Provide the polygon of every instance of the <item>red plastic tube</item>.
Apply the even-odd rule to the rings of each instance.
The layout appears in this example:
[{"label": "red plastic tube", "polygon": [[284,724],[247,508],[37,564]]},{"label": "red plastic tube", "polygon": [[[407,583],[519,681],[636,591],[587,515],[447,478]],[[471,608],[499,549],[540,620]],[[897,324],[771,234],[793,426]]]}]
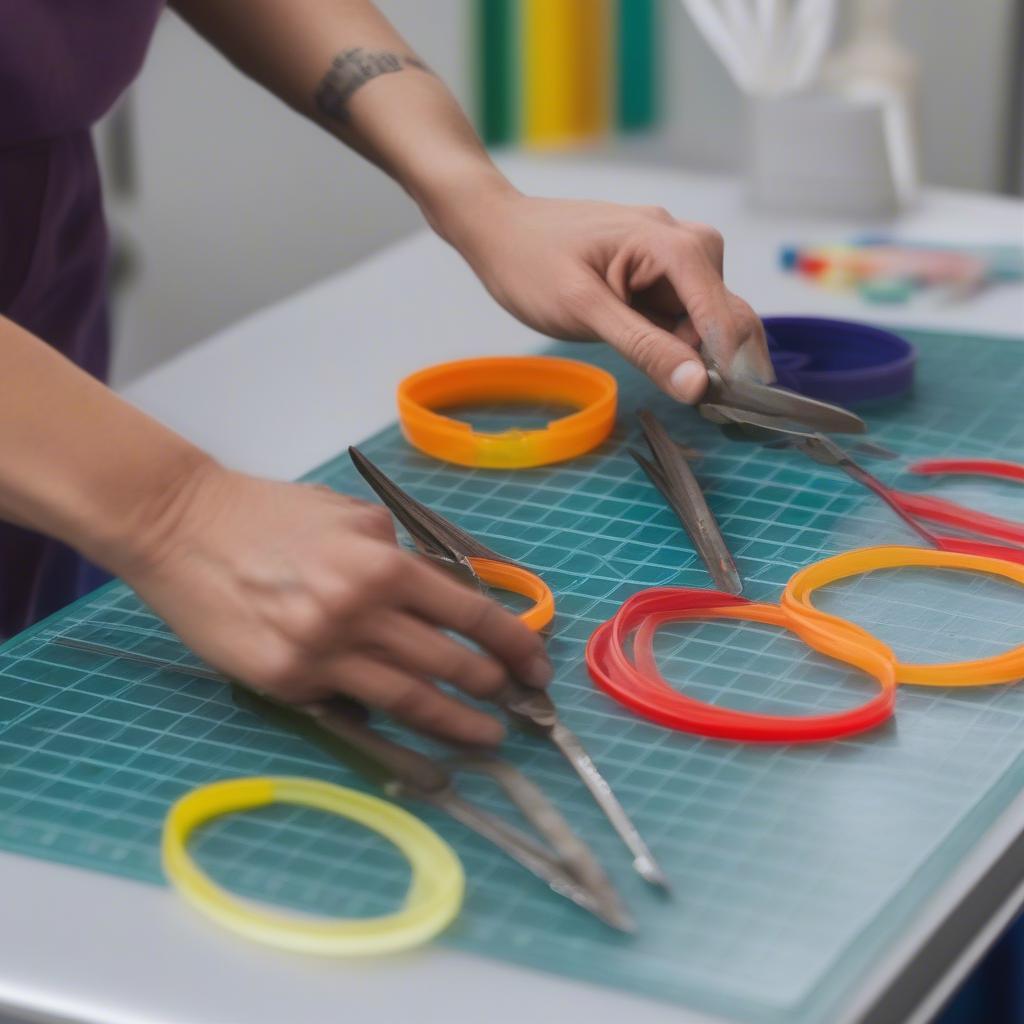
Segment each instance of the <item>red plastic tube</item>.
[{"label": "red plastic tube", "polygon": [[[758,604],[720,592],[682,588],[650,588],[629,598],[614,616],[593,632],[586,651],[587,666],[594,682],[615,700],[641,715],[670,728],[718,739],[773,743],[794,743],[830,740],[862,732],[884,723],[892,714],[895,701],[895,674],[891,657],[864,647],[844,631],[825,631],[828,635],[815,636],[815,648],[869,673],[877,679],[881,692],[864,704],[846,711],[810,716],[786,716],[751,713],[711,705],[675,691],[659,672],[652,649],[656,629],[666,622],[696,619],[727,618],[770,623],[801,634],[806,630],[777,605]],[[627,655],[627,643],[633,637],[633,660]]]},{"label": "red plastic tube", "polygon": [[[940,498],[885,489],[889,496],[881,495],[894,506],[923,538],[941,550],[985,557],[994,557],[1024,565],[1024,525],[970,509]],[[1004,479],[1024,483],[1024,465],[998,460],[976,459],[929,459],[912,464],[908,470],[920,475],[964,474]],[[949,526],[987,538],[1007,542],[1012,546],[975,539],[934,534],[917,520]]]},{"label": "red plastic tube", "polygon": [[929,459],[920,461],[908,467],[911,472],[921,475],[958,474],[995,477],[1024,483],[1024,465],[1000,460],[974,459]]},{"label": "red plastic tube", "polygon": [[913,516],[931,522],[969,531],[1018,544],[1024,544],[1024,525],[995,516],[971,510],[952,502],[937,497],[901,492],[893,492],[900,505]]}]

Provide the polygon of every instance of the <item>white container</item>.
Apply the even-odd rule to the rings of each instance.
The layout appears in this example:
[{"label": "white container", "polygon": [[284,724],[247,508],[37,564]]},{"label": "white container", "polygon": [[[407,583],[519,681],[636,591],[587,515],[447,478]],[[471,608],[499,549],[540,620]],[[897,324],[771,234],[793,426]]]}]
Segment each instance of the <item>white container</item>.
[{"label": "white container", "polygon": [[891,216],[911,204],[918,188],[913,139],[906,105],[901,96],[881,90],[864,95],[841,95],[825,91],[770,98],[752,98],[748,105],[747,183],[750,203],[764,212],[870,218]]}]

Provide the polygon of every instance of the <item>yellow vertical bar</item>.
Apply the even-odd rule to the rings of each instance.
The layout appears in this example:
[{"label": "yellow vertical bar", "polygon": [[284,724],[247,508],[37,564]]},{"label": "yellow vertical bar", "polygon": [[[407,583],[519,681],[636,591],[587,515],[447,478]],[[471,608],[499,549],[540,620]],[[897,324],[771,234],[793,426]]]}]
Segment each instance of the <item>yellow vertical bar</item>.
[{"label": "yellow vertical bar", "polygon": [[610,8],[609,0],[523,0],[523,127],[526,144],[537,147],[561,146],[600,136],[608,129],[611,97]]}]

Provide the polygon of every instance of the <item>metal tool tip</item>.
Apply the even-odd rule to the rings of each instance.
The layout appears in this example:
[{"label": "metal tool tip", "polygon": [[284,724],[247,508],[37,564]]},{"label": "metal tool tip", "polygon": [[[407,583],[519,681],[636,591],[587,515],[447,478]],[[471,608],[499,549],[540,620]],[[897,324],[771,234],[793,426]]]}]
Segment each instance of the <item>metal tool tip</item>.
[{"label": "metal tool tip", "polygon": [[723,589],[728,593],[735,596],[741,595],[743,587],[742,580],[737,570],[734,566],[723,567]]},{"label": "metal tool tip", "polygon": [[666,895],[671,896],[673,892],[672,887],[666,875],[651,856],[634,858],[633,866],[637,873],[648,883],[662,889]]},{"label": "metal tool tip", "polygon": [[638,931],[636,922],[632,915],[619,905],[614,907],[605,907],[600,910],[598,915],[603,922],[613,928],[625,934],[634,934]]}]

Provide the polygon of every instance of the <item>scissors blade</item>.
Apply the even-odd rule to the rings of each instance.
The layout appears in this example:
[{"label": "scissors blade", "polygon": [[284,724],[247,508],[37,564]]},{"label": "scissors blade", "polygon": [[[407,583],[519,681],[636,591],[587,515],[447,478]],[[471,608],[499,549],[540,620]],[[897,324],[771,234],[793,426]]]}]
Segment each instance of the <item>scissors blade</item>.
[{"label": "scissors blade", "polygon": [[545,691],[532,689],[510,681],[495,700],[515,723],[547,738],[570,764],[633,856],[633,867],[642,878],[670,893],[671,887],[665,874],[610,786],[586,751],[578,737],[562,723],[553,700]]},{"label": "scissors blade", "polygon": [[708,367],[708,386],[703,403],[729,407],[776,416],[799,423],[821,432],[852,433],[866,433],[866,424],[860,417],[846,409],[780,388],[757,383],[753,381],[728,377],[712,362]]},{"label": "scissors blade", "polygon": [[733,595],[742,592],[742,582],[734,561],[715,518],[708,505],[700,485],[688,463],[681,455],[677,445],[660,422],[649,412],[644,411],[639,414],[645,438],[654,458],[653,463],[631,450],[632,455],[672,507],[718,587]]},{"label": "scissors blade", "polygon": [[136,662],[160,670],[164,670],[194,677],[210,679],[222,683],[230,683],[231,679],[212,668],[175,662],[162,658],[147,655],[134,651],[127,651],[111,646],[58,634],[49,641],[57,645],[93,654]]},{"label": "scissors blade", "polygon": [[[538,786],[511,764],[486,755],[469,755],[455,759],[453,765],[458,769],[485,775],[495,781],[554,852],[559,873],[549,872],[557,880],[566,871],[572,876],[573,890],[582,888],[588,899],[588,907],[606,922],[624,931],[633,931],[633,921],[608,877],[588,846],[573,831],[566,820]],[[506,832],[515,835],[519,830],[500,822]]]},{"label": "scissors blade", "polygon": [[570,763],[632,855],[634,870],[647,882],[660,888],[667,894],[671,894],[671,885],[650,849],[604,777],[575,734],[559,720],[552,729],[550,734],[552,742]]},{"label": "scissors blade", "polygon": [[635,924],[631,916],[618,903],[617,896],[613,902],[606,903],[547,851],[523,832],[494,815],[464,799],[451,789],[438,794],[432,794],[425,799],[456,820],[499,848],[528,871],[545,882],[557,894],[566,898],[617,930],[629,933],[635,931]]},{"label": "scissors blade", "polygon": [[724,432],[735,439],[755,442],[763,444],[774,444],[787,439],[799,439],[814,436],[810,431],[798,429],[790,420],[780,416],[755,412],[747,409],[712,403],[704,403],[699,408],[700,414],[706,419],[722,427]]},{"label": "scissors blade", "polygon": [[510,560],[496,553],[454,524],[415,499],[396,484],[378,467],[353,445],[348,450],[350,457],[358,472],[409,533],[419,548],[426,553],[454,562],[466,564],[468,559],[475,557],[506,563]]},{"label": "scissors blade", "polygon": [[634,931],[634,924],[600,865],[543,792],[512,766],[494,759],[466,758],[452,765],[491,775],[555,849],[555,856],[520,830],[456,795],[451,772],[445,765],[385,737],[368,725],[368,710],[358,702],[339,696],[302,705],[289,705],[245,687],[211,668],[188,665],[67,636],[53,637],[54,644],[106,657],[118,658],[185,675],[203,677],[230,684],[235,704],[260,716],[264,720],[298,733],[384,788],[387,794],[429,801],[492,842],[559,893],[619,930]]},{"label": "scissors blade", "polygon": [[[341,697],[290,708],[244,691],[235,698],[273,723],[289,726],[382,787],[389,797],[424,801],[435,806],[491,842],[557,892],[619,930],[632,932],[634,925],[600,866],[541,791],[511,766],[497,760],[485,770],[482,766],[489,759],[465,757],[442,763],[387,738],[367,724],[365,707]],[[553,841],[555,855],[518,828],[461,797],[456,790],[452,771],[465,769],[493,776],[532,824],[544,821],[539,833]]]},{"label": "scissors blade", "polygon": [[[544,811],[557,817],[562,827],[548,825],[549,832],[558,838],[556,849],[576,854],[576,861],[563,864],[560,857],[551,853],[526,833],[460,796],[455,789],[453,769],[483,770],[475,765],[486,760],[462,758],[445,764],[387,738],[366,723],[366,709],[356,702],[337,697],[292,708],[243,691],[240,701],[274,723],[290,726],[379,785],[391,797],[429,802],[488,840],[553,889],[619,930],[633,931],[633,924],[603,872],[544,795],[513,767],[497,761],[490,773],[532,822]],[[517,800],[517,792],[532,789],[529,809]],[[591,868],[585,872],[572,870],[578,863]],[[520,776],[513,784],[506,780],[512,775]],[[582,847],[584,856],[579,860],[578,848]]]}]

